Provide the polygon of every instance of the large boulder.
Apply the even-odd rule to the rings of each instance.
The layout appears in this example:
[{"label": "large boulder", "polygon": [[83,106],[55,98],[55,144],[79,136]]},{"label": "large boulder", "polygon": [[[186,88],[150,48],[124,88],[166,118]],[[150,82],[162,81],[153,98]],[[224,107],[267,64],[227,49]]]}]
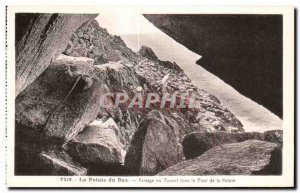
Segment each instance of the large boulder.
[{"label": "large boulder", "polygon": [[44,72],[16,98],[16,122],[21,125],[31,128],[37,132],[51,138],[59,139],[61,142],[68,141],[74,137],[86,126],[93,120],[96,118],[100,110],[100,100],[103,93],[109,92],[108,87],[95,76],[92,59],[76,58],[65,56],[61,56],[58,60],[53,62],[51,66]]},{"label": "large boulder", "polygon": [[51,61],[55,59],[63,52],[67,45],[69,39],[78,27],[80,27],[84,22],[89,21],[95,18],[98,14],[61,14],[53,13],[55,14],[37,13],[33,14],[25,13],[17,13],[16,16],[16,84],[16,96],[22,91],[31,83],[50,65]]},{"label": "large boulder", "polygon": [[256,140],[249,140],[244,142],[238,143],[227,144],[220,146],[215,147],[211,149],[199,157],[189,160],[183,162],[173,166],[169,168],[158,174],[158,175],[163,176],[184,176],[189,175],[193,176],[208,175],[280,175],[282,171],[282,154],[280,146],[278,144]]},{"label": "large boulder", "polygon": [[92,165],[103,164],[101,165],[110,164],[116,164],[118,165],[124,162],[123,156],[124,146],[121,142],[119,129],[114,120],[110,118],[105,122],[97,120],[94,121],[73,139],[69,141],[66,148],[68,153],[75,159],[79,162],[85,165]]},{"label": "large boulder", "polygon": [[275,143],[282,145],[282,134],[283,134],[282,130],[272,130],[263,133],[255,132],[236,133],[220,132],[201,132],[203,133],[198,132],[192,133],[185,136],[182,144],[185,158],[188,159],[196,158],[215,146],[231,143],[236,143],[254,139],[259,140]]},{"label": "large boulder", "polygon": [[125,158],[125,166],[127,169],[129,174],[134,175],[154,175],[163,170],[179,162],[182,158],[182,148],[179,142],[179,127],[175,120],[168,117],[164,115],[159,111],[153,110],[147,115],[140,125],[137,131],[134,135]]}]

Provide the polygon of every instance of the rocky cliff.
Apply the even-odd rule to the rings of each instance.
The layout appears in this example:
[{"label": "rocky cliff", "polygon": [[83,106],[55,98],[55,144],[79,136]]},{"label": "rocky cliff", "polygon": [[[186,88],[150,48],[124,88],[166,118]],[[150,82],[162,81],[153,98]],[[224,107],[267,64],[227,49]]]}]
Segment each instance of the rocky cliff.
[{"label": "rocky cliff", "polygon": [[[197,93],[197,100],[200,101],[200,106],[192,111],[184,112],[183,119],[186,128],[201,127],[206,130],[211,130],[242,131],[242,125],[229,110],[222,106],[217,98],[202,90],[193,85],[190,80],[179,66],[175,63],[167,61],[160,61],[150,48],[143,46],[139,52],[135,53],[127,47],[120,37],[111,35],[104,29],[99,27],[98,22],[94,21],[80,27],[72,37],[64,54],[83,57],[93,58],[95,61],[94,65],[96,69],[103,71],[107,73],[106,84],[114,91],[125,89],[130,92],[139,92],[138,89],[145,95],[151,91],[157,92],[162,96],[162,86],[161,82],[164,77],[168,76],[168,82],[165,89],[169,92],[186,92],[188,91]],[[114,114],[120,118],[116,120],[121,127],[124,125],[126,130],[131,130],[126,127],[132,125],[132,121],[126,123],[122,123],[127,113],[133,120],[137,119],[131,116],[144,117],[152,109],[157,109],[156,105],[148,109],[123,109],[119,108]],[[167,113],[179,114],[183,114],[181,111]],[[94,53],[91,55],[88,53]],[[137,123],[135,127],[139,125]]]},{"label": "rocky cliff", "polygon": [[[120,37],[111,35],[95,21],[89,21],[80,26],[67,41],[66,47],[57,58],[53,60],[43,73],[17,96],[16,101],[16,163],[15,170],[17,175],[154,175],[189,158],[184,150],[188,135],[192,133],[208,133],[223,132],[229,134],[214,144],[207,147],[205,151],[219,145],[237,142],[236,137],[230,135],[244,132],[242,123],[215,97],[192,84],[189,78],[176,63],[168,61],[161,61],[149,47],[143,46],[140,51],[134,52],[126,46]],[[203,153],[203,149],[197,147],[203,140],[214,138],[200,135],[196,138],[195,149],[197,156]],[[117,101],[125,98],[118,98],[118,93],[128,93],[128,101],[116,106]],[[147,97],[154,93],[158,96],[157,100],[147,106]],[[270,149],[264,155],[269,156],[272,149],[282,147],[274,143],[266,144]],[[174,97],[174,103],[166,101],[165,106],[161,107],[161,103],[165,96]],[[243,140],[256,139],[257,134],[251,134]],[[253,149],[258,154],[262,151],[257,145]],[[270,141],[264,137],[260,136],[259,141]],[[193,93],[194,106],[189,107],[192,102],[191,93]],[[264,163],[268,164],[268,158],[264,158]],[[101,98],[109,93],[111,97]],[[135,101],[140,96],[141,103]],[[176,106],[183,105],[183,109]],[[135,105],[130,106],[133,100]]]},{"label": "rocky cliff", "polygon": [[16,31],[15,43],[16,47],[16,96],[38,77],[50,64],[52,60],[56,59],[65,49],[69,39],[76,29],[81,26],[85,22],[94,19],[98,14],[44,14],[34,13],[30,14],[28,13],[17,13],[15,21]]},{"label": "rocky cliff", "polygon": [[145,17],[153,24],[175,40],[192,51],[202,56],[196,63],[200,65],[229,84],[242,94],[267,108],[278,116],[282,118],[282,68],[283,61],[282,44],[282,16],[278,15],[214,15],[208,15],[204,14],[198,15],[178,15],[174,14],[170,15],[164,14],[146,14]]}]

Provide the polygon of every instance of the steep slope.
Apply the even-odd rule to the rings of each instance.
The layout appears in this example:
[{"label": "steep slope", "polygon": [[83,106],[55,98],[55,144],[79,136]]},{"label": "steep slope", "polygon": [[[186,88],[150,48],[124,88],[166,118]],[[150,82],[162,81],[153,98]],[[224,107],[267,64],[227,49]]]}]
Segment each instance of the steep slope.
[{"label": "steep slope", "polygon": [[[72,37],[65,52],[63,53],[75,56],[83,56],[95,59],[96,68],[105,68],[111,74],[118,74],[116,79],[115,75],[108,78],[110,87],[116,90],[121,89],[127,89],[136,92],[135,89],[140,86],[145,93],[152,91],[161,92],[161,86],[159,83],[165,76],[169,76],[167,85],[167,89],[171,93],[176,92],[194,92],[201,104],[194,113],[189,117],[188,112],[184,112],[184,118],[186,118],[186,123],[191,128],[200,126],[208,130],[223,129],[229,131],[233,130],[242,131],[242,124],[226,108],[221,105],[218,99],[193,85],[190,80],[180,67],[175,63],[159,60],[151,48],[143,47],[137,54],[128,48],[119,36],[113,36],[108,34],[106,30],[100,27],[95,20],[79,28]],[[135,109],[134,111],[129,109],[118,109],[124,114],[122,111],[129,112],[129,114],[139,114],[139,118],[145,116],[149,110],[147,109]],[[108,61],[111,63],[106,65],[101,64]],[[123,61],[118,65],[116,63],[116,61]],[[132,67],[126,63],[133,63]],[[120,67],[116,69],[113,66],[115,65]],[[120,120],[116,120],[120,125]],[[192,127],[191,123],[196,124]],[[139,79],[135,80],[134,76]],[[92,56],[88,54],[92,52]]]},{"label": "steep slope", "polygon": [[[240,93],[231,86],[199,65],[194,65],[200,56],[185,47],[157,28],[155,26],[142,16],[140,16],[138,25],[143,32],[134,34],[122,34],[122,28],[118,28],[119,33],[128,46],[134,50],[139,50],[142,45],[146,45],[151,48],[160,59],[174,61],[180,66],[191,80],[194,85],[204,90],[217,97],[221,102],[225,106],[242,122],[244,130],[249,132],[253,131],[262,132],[275,129],[275,130],[282,129],[282,121],[280,118],[263,106],[248,98]],[[147,29],[146,33],[142,30]],[[98,18],[102,18],[100,15]]]}]

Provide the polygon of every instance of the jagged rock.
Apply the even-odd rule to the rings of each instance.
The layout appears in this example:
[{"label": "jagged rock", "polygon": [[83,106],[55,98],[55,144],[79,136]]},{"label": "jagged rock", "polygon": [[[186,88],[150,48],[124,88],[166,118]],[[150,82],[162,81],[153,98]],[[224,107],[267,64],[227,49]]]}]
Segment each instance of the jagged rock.
[{"label": "jagged rock", "polygon": [[174,70],[178,72],[183,72],[183,68],[182,70],[181,67],[174,62],[166,61],[160,61],[159,64],[164,67],[168,69],[170,69]]},{"label": "jagged rock", "polygon": [[[122,60],[118,62],[112,62],[100,65],[96,65],[95,68],[97,72],[97,76],[101,78],[109,87],[111,92],[114,93],[126,92],[127,94],[131,96],[138,92],[136,88],[142,87],[144,82],[139,77],[134,70],[134,66],[129,63]],[[127,148],[135,131],[136,130],[142,118],[148,112],[143,112],[143,109],[127,108],[126,104],[121,104],[116,108],[107,108],[97,117],[102,118],[104,113],[106,114],[114,119],[119,127]]]},{"label": "jagged rock", "polygon": [[263,133],[264,137],[263,140],[266,141],[279,144],[282,146],[283,142],[283,131],[281,130],[268,130],[270,131],[266,131]]},{"label": "jagged rock", "polygon": [[[194,127],[193,124],[201,125],[201,130],[214,131],[218,131],[222,130],[230,132],[243,132],[243,126],[241,122],[228,110],[221,105],[219,100],[215,97],[204,91],[195,87],[192,94],[196,96],[196,100],[197,106],[193,108],[186,108],[178,109],[180,116],[184,117],[186,127],[183,127],[188,131],[184,134],[194,131],[200,131],[198,126]],[[171,94],[173,94],[176,92],[183,93],[187,93],[186,83],[187,84],[191,85],[190,81],[186,74],[181,70],[176,69],[169,66],[161,65],[161,61],[152,61],[148,59],[141,59],[138,63],[134,68],[138,76],[146,82],[152,92],[161,93],[162,89],[159,84],[165,75],[169,74],[168,82],[166,90]],[[162,74],[156,73],[158,72],[162,72]]]},{"label": "jagged rock", "polygon": [[282,117],[282,58],[282,16],[278,15],[243,15],[193,14],[188,15],[178,14],[144,14],[145,17],[158,28],[175,40],[192,51],[203,57],[196,62],[200,65],[232,86],[242,94],[261,104],[279,116]]},{"label": "jagged rock", "polygon": [[86,57],[95,59],[95,64],[99,65],[100,64],[104,64],[110,62],[117,62],[121,60],[126,60],[131,62],[135,61],[136,54],[130,49],[126,46],[122,39],[118,36],[113,36],[108,33],[106,29],[101,28],[96,20],[90,21],[92,22],[87,22],[80,27],[72,36],[64,53],[64,54],[76,57]]},{"label": "jagged rock", "polygon": [[141,48],[138,52],[138,54],[144,57],[148,58],[152,60],[157,60],[158,58],[155,54],[152,49],[146,46],[141,46]]},{"label": "jagged rock", "polygon": [[281,163],[282,156],[281,149],[278,144],[255,140],[249,140],[244,142],[238,143],[227,144],[220,146],[215,147],[211,149],[199,157],[189,160],[183,162],[173,166],[169,168],[158,174],[160,176],[184,176],[189,175],[193,176],[208,175],[280,175],[282,171],[282,161]]},{"label": "jagged rock", "polygon": [[[76,47],[84,48],[89,51],[91,47],[83,46],[82,40],[93,47],[98,47],[102,53],[116,52],[121,53],[120,60],[116,62],[113,58],[100,62],[91,54],[86,57],[95,58],[97,71],[101,71],[98,76],[109,86],[112,92],[118,92],[124,90],[132,94],[137,93],[136,88],[142,87],[142,93],[155,92],[161,92],[161,88],[158,84],[165,75],[170,74],[170,80],[168,80],[168,85],[166,89],[170,92],[178,91],[185,93],[188,87],[192,86],[191,81],[177,64],[167,61],[154,60],[149,57],[149,52],[146,57],[141,54],[144,49],[145,54],[147,50],[152,53],[150,48],[142,47],[140,54],[136,54],[131,51],[119,37],[110,35],[107,31],[99,26],[95,20],[89,24],[83,25],[72,37],[68,49],[70,56],[76,52]],[[192,91],[198,95],[197,100],[202,102],[196,109],[191,109],[186,112],[179,113],[185,121],[186,134],[192,131],[198,131],[200,127],[192,125],[199,125],[204,129],[209,131],[222,130],[230,132],[243,131],[241,122],[235,118],[233,114],[221,106],[220,101],[206,92],[195,87]],[[146,114],[153,109],[129,109],[129,116],[127,116],[128,110],[123,108],[121,111],[116,109],[108,113],[116,122],[120,127],[121,132],[126,136],[128,144],[139,123]],[[93,41],[97,39],[100,39],[96,45]],[[84,38],[85,33],[89,38]],[[78,56],[84,56],[79,54]]]},{"label": "jagged rock", "polygon": [[176,121],[164,115],[160,112],[155,110],[150,112],[145,118],[140,125],[137,131],[134,135],[127,153],[125,159],[125,166],[129,174],[134,175],[153,175],[179,162],[182,158],[182,150],[181,146],[179,142],[179,127]]},{"label": "jagged rock", "polygon": [[95,120],[66,145],[66,151],[75,159],[87,166],[91,165],[95,165],[116,164],[118,165],[123,163],[122,150],[123,152],[124,145],[121,143],[119,129],[115,122],[111,118],[104,122]]},{"label": "jagged rock", "polygon": [[[103,93],[109,92],[107,86],[101,82],[96,75],[89,59],[78,61],[80,58],[73,59],[68,62],[65,61],[73,57],[60,57],[57,61],[53,62],[51,66],[44,72],[16,98],[16,121],[20,124],[31,128],[36,131],[49,137],[59,139],[62,143],[71,139],[94,119],[96,118],[100,110],[100,100]],[[85,86],[91,82],[85,82],[88,78],[92,83],[87,90]]]},{"label": "jagged rock", "polygon": [[55,13],[53,14],[37,13],[33,14],[25,13],[17,13],[16,16],[16,84],[16,96],[22,91],[31,83],[50,65],[51,61],[58,57],[64,50],[68,43],[69,39],[74,32],[79,27],[85,22],[95,18],[98,14],[59,14]]},{"label": "jagged rock", "polygon": [[134,134],[134,133],[137,129],[141,121],[144,116],[144,112],[138,110],[132,109],[124,109],[118,108],[118,113],[117,113],[115,118],[116,118],[118,126],[119,126],[122,137],[123,135],[125,145],[126,147],[124,148],[128,149],[130,143]]},{"label": "jagged rock", "polygon": [[274,130],[272,131],[268,131],[264,133],[255,132],[237,133],[217,132],[213,132],[193,133],[186,135],[182,143],[184,154],[186,159],[192,159],[197,157],[201,155],[213,147],[225,144],[242,142],[249,140],[260,140],[275,143],[282,145],[282,130]]},{"label": "jagged rock", "polygon": [[66,175],[79,176],[86,175],[87,173],[87,169],[75,162],[64,152],[54,151],[46,151],[48,152],[43,152],[39,155],[41,160],[41,164],[45,171],[44,175],[53,175],[68,176]]},{"label": "jagged rock", "polygon": [[126,91],[135,90],[136,87],[140,86],[140,81],[137,76],[133,69],[129,67],[128,66],[126,61],[119,61],[117,62],[111,62],[104,64],[100,65],[96,65],[95,68],[103,74],[104,73],[106,77],[107,75],[106,81],[107,85],[109,85],[112,90],[124,90]]}]

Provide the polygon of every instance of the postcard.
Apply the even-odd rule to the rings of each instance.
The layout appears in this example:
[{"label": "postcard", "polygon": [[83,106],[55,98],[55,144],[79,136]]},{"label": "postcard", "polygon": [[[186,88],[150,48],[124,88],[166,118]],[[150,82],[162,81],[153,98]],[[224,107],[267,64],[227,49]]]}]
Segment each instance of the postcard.
[{"label": "postcard", "polygon": [[219,188],[225,187],[256,188],[290,188],[295,186],[295,153],[294,116],[295,112],[294,69],[294,7],[288,7],[72,7],[62,7],[7,6],[7,57],[6,70],[7,92],[6,134],[7,154],[7,186],[11,188],[24,187],[32,188],[36,187],[113,188],[202,188],[206,187]]}]

